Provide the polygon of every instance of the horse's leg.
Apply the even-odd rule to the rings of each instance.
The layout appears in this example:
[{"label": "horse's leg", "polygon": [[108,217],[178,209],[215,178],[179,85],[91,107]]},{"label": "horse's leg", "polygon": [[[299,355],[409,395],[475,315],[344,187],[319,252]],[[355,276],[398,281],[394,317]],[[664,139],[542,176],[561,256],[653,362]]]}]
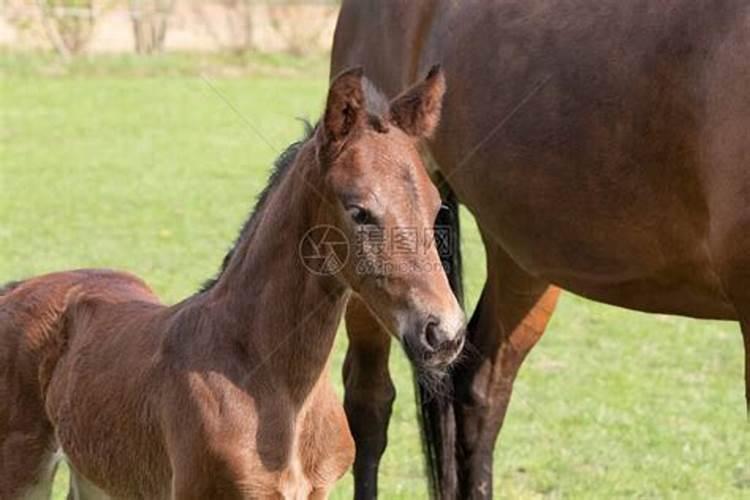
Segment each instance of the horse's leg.
[{"label": "horse's leg", "polygon": [[487,279],[479,303],[469,324],[468,339],[475,352],[468,354],[468,359],[457,368],[454,374],[457,453],[461,498],[490,498],[492,494],[493,449],[508,406],[515,377],[525,357],[541,337],[557,302],[560,290],[530,276],[516,265],[503,251],[485,240],[487,251]]},{"label": "horse's leg", "polygon": [[750,231],[742,231],[742,235],[747,234],[744,244],[742,238],[735,237],[729,241],[737,242],[733,248],[735,255],[729,259],[733,264],[729,267],[725,281],[731,299],[735,305],[740,321],[741,331],[743,336],[745,360],[745,394],[748,416],[750,420]]},{"label": "horse's leg", "polygon": [[0,498],[5,499],[40,500],[50,498],[53,483],[58,460],[54,450],[52,429],[44,416],[32,413],[25,413],[22,418],[29,419],[25,422],[18,422],[22,426],[10,429],[0,429],[4,431],[0,437]]},{"label": "horse's leg", "polygon": [[[37,367],[30,356],[20,347],[24,329],[12,321],[0,324],[0,372],[0,499],[49,499],[59,457],[56,453],[57,446],[54,436],[54,430],[45,411],[40,389],[35,380]],[[8,306],[0,314],[4,318],[12,318],[13,310]]]},{"label": "horse's leg", "polygon": [[745,393],[748,419],[750,422],[750,321],[742,323],[742,331],[744,343],[745,363]]},{"label": "horse's leg", "polygon": [[343,373],[345,388],[345,399],[344,404],[350,429],[356,444],[356,453],[354,465],[355,498],[360,499],[377,497],[377,479],[379,463],[386,446],[388,426],[395,394],[395,389],[392,383],[388,369],[390,337],[373,317],[365,305],[357,298],[353,296],[348,305],[346,315],[346,327],[349,340],[349,345],[343,368]]},{"label": "horse's leg", "polygon": [[745,395],[748,419],[750,422],[750,290],[747,285],[735,291],[732,296],[739,314],[740,320],[741,332],[743,336],[745,363]]},{"label": "horse's leg", "polygon": [[329,498],[330,494],[332,488],[315,488],[308,496],[309,500],[325,500]]}]

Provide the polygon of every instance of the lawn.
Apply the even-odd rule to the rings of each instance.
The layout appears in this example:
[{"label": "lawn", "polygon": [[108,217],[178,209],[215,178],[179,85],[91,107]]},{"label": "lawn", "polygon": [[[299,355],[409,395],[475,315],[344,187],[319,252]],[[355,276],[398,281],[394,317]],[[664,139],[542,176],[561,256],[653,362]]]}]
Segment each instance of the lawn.
[{"label": "lawn", "polygon": [[[268,57],[255,61],[196,62],[188,56],[148,59],[94,59],[67,69],[38,56],[22,57],[5,54],[0,62],[1,87],[0,170],[0,281],[77,267],[110,267],[129,270],[145,278],[168,303],[195,292],[201,282],[214,274],[265,181],[272,159],[303,130],[296,117],[316,118],[324,101],[326,74],[324,58],[311,63]],[[530,356],[517,381],[513,401],[496,450],[495,489],[499,498],[750,498],[750,428],[745,413],[742,382],[742,346],[738,325],[636,313],[597,304],[566,294],[543,340]],[[394,349],[392,371],[399,392],[381,472],[382,498],[424,498],[425,489],[409,367],[399,349]],[[474,303],[483,282],[483,252],[470,215],[465,212],[466,281],[470,305]],[[351,497],[352,480],[348,475],[335,490],[335,498]],[[336,385],[345,343],[340,334],[334,364]],[[60,471],[54,498],[65,498],[66,475]]]}]

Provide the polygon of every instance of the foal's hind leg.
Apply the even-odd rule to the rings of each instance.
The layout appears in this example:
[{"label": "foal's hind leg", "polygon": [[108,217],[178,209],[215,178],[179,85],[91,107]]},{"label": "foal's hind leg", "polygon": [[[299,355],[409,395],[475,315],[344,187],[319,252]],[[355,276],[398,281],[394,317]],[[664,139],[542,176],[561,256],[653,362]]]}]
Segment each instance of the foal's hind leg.
[{"label": "foal's hind leg", "polygon": [[456,433],[460,498],[490,498],[492,494],[492,474],[494,445],[508,407],[515,377],[526,356],[541,337],[557,302],[559,290],[533,278],[523,271],[501,250],[490,243],[487,247],[487,279],[480,301],[469,325],[468,340],[479,353],[468,353],[467,362],[461,364],[454,373]]},{"label": "foal's hind leg", "polygon": [[24,413],[20,412],[19,418],[28,420],[13,428],[0,428],[1,433],[0,438],[0,499],[41,500],[50,498],[57,463],[51,427],[32,413]]},{"label": "foal's hind leg", "polygon": [[344,404],[350,429],[356,444],[356,454],[354,466],[355,499],[373,498],[377,497],[377,479],[379,463],[386,446],[388,426],[395,394],[395,390],[388,369],[390,342],[389,334],[381,328],[377,320],[373,318],[366,306],[357,298],[352,298],[347,306],[346,323],[349,345],[343,369],[345,388],[345,400]]},{"label": "foal's hind leg", "polygon": [[17,327],[0,324],[0,347],[5,347],[4,351],[0,350],[0,499],[44,499],[49,498],[58,458],[56,454],[57,447],[52,426],[47,417],[41,397],[39,388],[34,379],[35,367],[24,352],[13,343],[20,337]]}]

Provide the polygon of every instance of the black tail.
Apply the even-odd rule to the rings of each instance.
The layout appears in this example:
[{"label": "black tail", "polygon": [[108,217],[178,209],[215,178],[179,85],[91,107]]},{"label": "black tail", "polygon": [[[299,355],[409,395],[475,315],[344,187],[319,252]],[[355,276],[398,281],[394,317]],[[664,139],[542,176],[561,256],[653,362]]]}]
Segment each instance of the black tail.
[{"label": "black tail", "polygon": [[[457,495],[456,432],[452,398],[453,390],[451,379],[448,375],[441,382],[439,392],[419,383],[419,378],[415,372],[415,388],[418,418],[420,422],[423,452],[424,452],[431,496],[435,499],[455,499]],[[436,223],[436,243],[451,287],[463,307],[462,263],[460,245],[459,205],[455,194],[445,183],[441,183],[441,193],[444,205],[438,216]]]}]

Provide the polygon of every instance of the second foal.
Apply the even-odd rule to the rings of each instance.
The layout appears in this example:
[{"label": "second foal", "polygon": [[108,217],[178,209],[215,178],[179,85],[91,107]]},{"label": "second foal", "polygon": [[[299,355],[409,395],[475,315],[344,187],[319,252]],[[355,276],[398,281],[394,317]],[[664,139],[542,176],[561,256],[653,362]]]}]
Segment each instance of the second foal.
[{"label": "second foal", "polygon": [[419,157],[416,143],[435,129],[445,85],[438,70],[389,104],[365,83],[360,70],[349,70],[332,82],[323,118],[307,140],[291,147],[279,160],[276,171],[216,280],[200,293],[176,305],[165,307],[144,283],[131,275],[110,271],[83,270],[52,274],[17,283],[0,294],[0,392],[5,400],[0,412],[0,498],[20,498],[47,493],[56,451],[61,449],[74,471],[74,488],[79,495],[100,494],[120,498],[323,498],[353,462],[354,450],[344,413],[329,382],[328,363],[342,312],[352,289],[368,304],[384,326],[407,344],[407,352],[429,368],[443,367],[455,358],[463,342],[464,316],[450,289],[429,230],[442,203]]}]

